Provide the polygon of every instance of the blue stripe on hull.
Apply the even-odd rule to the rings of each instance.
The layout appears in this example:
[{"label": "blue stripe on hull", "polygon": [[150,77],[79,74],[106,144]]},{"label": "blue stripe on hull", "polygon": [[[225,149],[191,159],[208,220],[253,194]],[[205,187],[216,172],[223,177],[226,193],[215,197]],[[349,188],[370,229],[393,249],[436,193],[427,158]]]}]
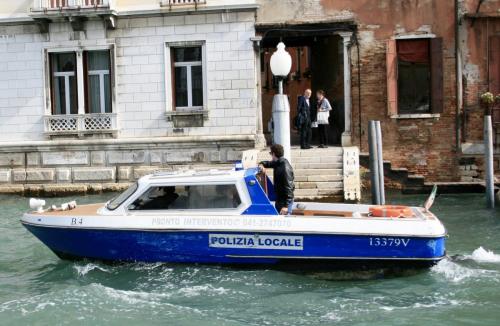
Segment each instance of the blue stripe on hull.
[{"label": "blue stripe on hull", "polygon": [[[345,259],[365,260],[369,259],[384,260],[438,260],[445,255],[445,237],[433,238],[424,238],[339,235],[323,235],[307,234],[303,235],[302,250],[239,248],[217,248],[209,246],[209,234],[239,235],[254,236],[256,233],[235,233],[218,231],[210,232],[177,231],[167,232],[131,230],[109,230],[43,227],[28,224],[24,226],[53,251],[62,256],[86,258],[113,261],[169,262],[190,263],[245,264],[273,264],[292,259],[334,260]],[[298,234],[272,234],[266,233],[261,235],[298,237]]]}]

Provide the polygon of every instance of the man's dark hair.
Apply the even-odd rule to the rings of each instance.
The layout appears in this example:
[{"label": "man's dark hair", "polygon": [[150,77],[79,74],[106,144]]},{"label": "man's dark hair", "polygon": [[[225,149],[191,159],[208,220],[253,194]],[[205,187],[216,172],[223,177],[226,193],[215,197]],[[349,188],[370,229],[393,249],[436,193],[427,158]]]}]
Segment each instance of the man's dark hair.
[{"label": "man's dark hair", "polygon": [[317,94],[323,95],[324,96],[325,95],[325,91],[321,89],[320,88],[317,92]]},{"label": "man's dark hair", "polygon": [[284,154],[284,149],[282,145],[278,144],[275,144],[270,147],[270,152],[275,154],[275,156],[279,158],[283,156]]}]

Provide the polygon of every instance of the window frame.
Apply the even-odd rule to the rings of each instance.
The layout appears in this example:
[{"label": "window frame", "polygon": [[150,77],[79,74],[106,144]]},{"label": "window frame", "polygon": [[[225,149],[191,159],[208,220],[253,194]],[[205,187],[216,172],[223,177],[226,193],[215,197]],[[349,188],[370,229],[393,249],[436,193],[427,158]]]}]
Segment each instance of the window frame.
[{"label": "window frame", "polygon": [[[110,211],[113,211],[120,207],[137,192],[140,187],[138,182],[135,182],[132,184],[125,190],[121,193],[114,197],[106,203],[105,207]],[[114,206],[114,208],[109,207],[110,203],[116,200],[130,190],[133,189],[127,196],[119,201],[119,203]]]},{"label": "window frame", "polygon": [[[106,108],[106,99],[104,95],[105,93],[105,80],[104,76],[108,75],[110,79],[109,81],[110,85],[110,95],[113,99],[112,88],[113,83],[111,77],[112,73],[114,70],[112,66],[112,58],[111,60],[112,53],[111,49],[107,50],[109,53],[109,70],[89,70],[88,65],[88,52],[99,51],[106,51],[106,50],[94,50],[84,50],[83,53],[84,80],[85,96],[85,114],[97,114],[99,113],[104,114],[109,113],[113,113],[113,100],[110,101],[110,108],[111,112],[105,112]],[[90,112],[89,87],[89,76],[99,76],[99,90],[100,112]]]},{"label": "window frame", "polygon": [[85,46],[63,47],[47,47],[43,48],[42,53],[44,65],[43,73],[45,106],[45,115],[50,116],[54,115],[52,109],[53,105],[52,101],[52,76],[50,54],[55,53],[75,53],[76,57],[76,73],[77,95],[77,114],[72,115],[78,115],[91,114],[86,112],[86,102],[87,104],[85,87],[86,79],[84,65],[84,57],[83,53],[87,51],[98,51],[109,50],[110,65],[110,80],[111,112],[107,114],[113,114],[117,112],[116,99],[116,87],[117,83],[116,78],[116,48],[115,44],[106,44],[108,45],[96,46]]},{"label": "window frame", "polygon": [[[438,37],[434,34],[430,33],[417,33],[415,34],[404,34],[395,36],[388,40],[386,45],[387,103],[387,113],[391,118],[400,119],[429,118],[439,118],[443,110],[443,98],[444,94],[439,95],[435,88],[438,87],[443,93],[443,80],[444,72],[443,59],[442,38]],[[398,64],[396,44],[397,40],[410,40],[413,39],[429,39],[430,73],[430,87],[431,91],[430,96],[430,112],[424,113],[400,113],[399,110],[398,100],[399,96],[398,91]],[[439,81],[439,76],[433,75],[435,62],[441,69],[441,80]],[[439,57],[435,54],[436,45],[440,46],[439,53]]]},{"label": "window frame", "polygon": [[[70,82],[69,80],[71,76],[75,77],[77,94],[76,95],[77,107],[78,105],[78,88],[77,65],[77,53],[70,51],[62,51],[60,52],[53,52],[48,54],[49,68],[49,76],[50,98],[51,102],[50,109],[51,114],[55,115],[55,104],[52,100],[55,96],[55,86],[53,81],[54,77],[64,77],[64,81],[65,97],[64,99],[65,103],[65,113],[60,115],[72,115],[71,110],[71,97],[68,91],[70,88]],[[51,58],[51,54],[69,54],[74,54],[75,62],[75,69],[72,71],[60,72],[56,72],[52,70],[54,69]]]},{"label": "window frame", "polygon": [[[431,43],[429,38],[413,38],[409,39],[398,39],[396,42],[396,53],[397,57],[396,61],[397,67],[397,85],[398,101],[397,111],[398,115],[430,114],[433,112],[432,103],[432,85],[431,48]],[[409,109],[401,109],[402,102],[400,97],[402,80],[400,72],[403,66],[406,66],[407,71],[411,73],[413,78],[409,78],[415,80],[416,80],[416,75],[418,72],[419,67],[419,63],[411,62],[404,62],[399,59],[399,53],[397,52],[398,46],[398,41],[405,41],[407,40],[425,40],[426,42],[428,57],[428,63],[426,64],[428,89],[427,94],[428,99],[427,106],[427,110],[423,111],[417,111],[417,107],[414,105],[418,103],[413,103],[413,107]],[[414,83],[412,91],[415,91],[420,88],[419,86]]]},{"label": "window frame", "polygon": [[[208,97],[207,76],[207,65],[206,44],[206,40],[200,40],[196,41],[170,42],[165,42],[164,47],[164,60],[165,74],[164,78],[165,90],[165,108],[166,112],[179,112],[202,111],[207,110]],[[188,67],[188,72],[190,72],[192,66],[199,66],[200,63],[202,68],[203,106],[189,106],[192,102],[192,86],[189,82],[191,81],[192,75],[188,73],[188,107],[176,107],[175,102],[175,67],[184,66]],[[172,53],[175,48],[183,48],[185,47],[201,47],[201,52],[202,56],[201,61],[183,62],[174,63]]]}]

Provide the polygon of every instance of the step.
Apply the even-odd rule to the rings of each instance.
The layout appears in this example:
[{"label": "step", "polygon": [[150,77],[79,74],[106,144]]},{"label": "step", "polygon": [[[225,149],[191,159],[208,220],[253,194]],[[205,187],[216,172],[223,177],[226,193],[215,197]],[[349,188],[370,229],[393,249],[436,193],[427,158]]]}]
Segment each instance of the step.
[{"label": "step", "polygon": [[314,182],[304,181],[302,182],[295,182],[295,185],[297,189],[343,189],[343,182],[338,181],[336,182]]},{"label": "step", "polygon": [[291,153],[292,157],[308,157],[320,155],[343,155],[343,148],[341,147],[332,147],[324,149],[319,148],[315,148],[306,150],[296,149],[292,149]]},{"label": "step", "polygon": [[341,175],[311,175],[309,176],[295,175],[295,181],[298,182],[343,182],[343,176]]},{"label": "step", "polygon": [[321,175],[342,175],[343,170],[341,169],[330,169],[332,168],[327,169],[321,168],[323,169],[315,168],[313,169],[296,169],[294,170],[294,174],[298,176],[302,176]]},{"label": "step", "polygon": [[311,157],[292,157],[291,162],[292,160],[292,164],[299,163],[343,163],[343,156],[341,155],[335,156],[331,156],[317,155],[319,156]]},{"label": "step", "polygon": [[340,203],[344,202],[344,198],[343,194],[331,194],[327,196],[305,196],[297,197],[295,198],[296,202],[315,202],[336,203]]},{"label": "step", "polygon": [[304,196],[323,196],[340,194],[344,191],[341,189],[331,189],[327,190],[317,189],[296,189],[294,192],[294,196],[298,198],[300,198]]},{"label": "step", "polygon": [[[343,175],[311,175],[307,176],[303,175],[299,175],[295,174],[295,178],[294,181],[297,182],[343,182]],[[273,183],[273,178],[272,174],[268,174],[268,176]]]},{"label": "step", "polygon": [[311,163],[307,162],[309,163],[292,163],[292,167],[295,169],[343,169],[343,163]]}]

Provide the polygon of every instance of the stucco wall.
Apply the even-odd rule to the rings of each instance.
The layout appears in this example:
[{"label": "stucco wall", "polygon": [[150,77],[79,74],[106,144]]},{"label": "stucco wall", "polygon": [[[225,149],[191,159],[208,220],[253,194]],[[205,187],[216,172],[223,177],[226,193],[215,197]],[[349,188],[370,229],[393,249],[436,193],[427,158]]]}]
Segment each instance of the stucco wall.
[{"label": "stucco wall", "polygon": [[45,139],[43,132],[43,116],[46,109],[44,104],[43,49],[65,48],[114,44],[116,48],[116,105],[113,111],[118,113],[119,137],[169,136],[174,134],[172,123],[166,120],[165,75],[164,48],[165,42],[192,41],[203,41],[206,45],[207,93],[209,117],[203,127],[187,128],[174,135],[205,135],[256,134],[256,86],[255,60],[251,37],[255,35],[254,24],[254,12],[246,12],[139,18],[119,18],[116,30],[106,31],[101,20],[91,20],[85,23],[85,32],[80,34],[80,40],[74,40],[75,36],[68,22],[51,23],[49,34],[40,34],[35,24],[0,26],[0,48],[0,141],[40,140]]}]

